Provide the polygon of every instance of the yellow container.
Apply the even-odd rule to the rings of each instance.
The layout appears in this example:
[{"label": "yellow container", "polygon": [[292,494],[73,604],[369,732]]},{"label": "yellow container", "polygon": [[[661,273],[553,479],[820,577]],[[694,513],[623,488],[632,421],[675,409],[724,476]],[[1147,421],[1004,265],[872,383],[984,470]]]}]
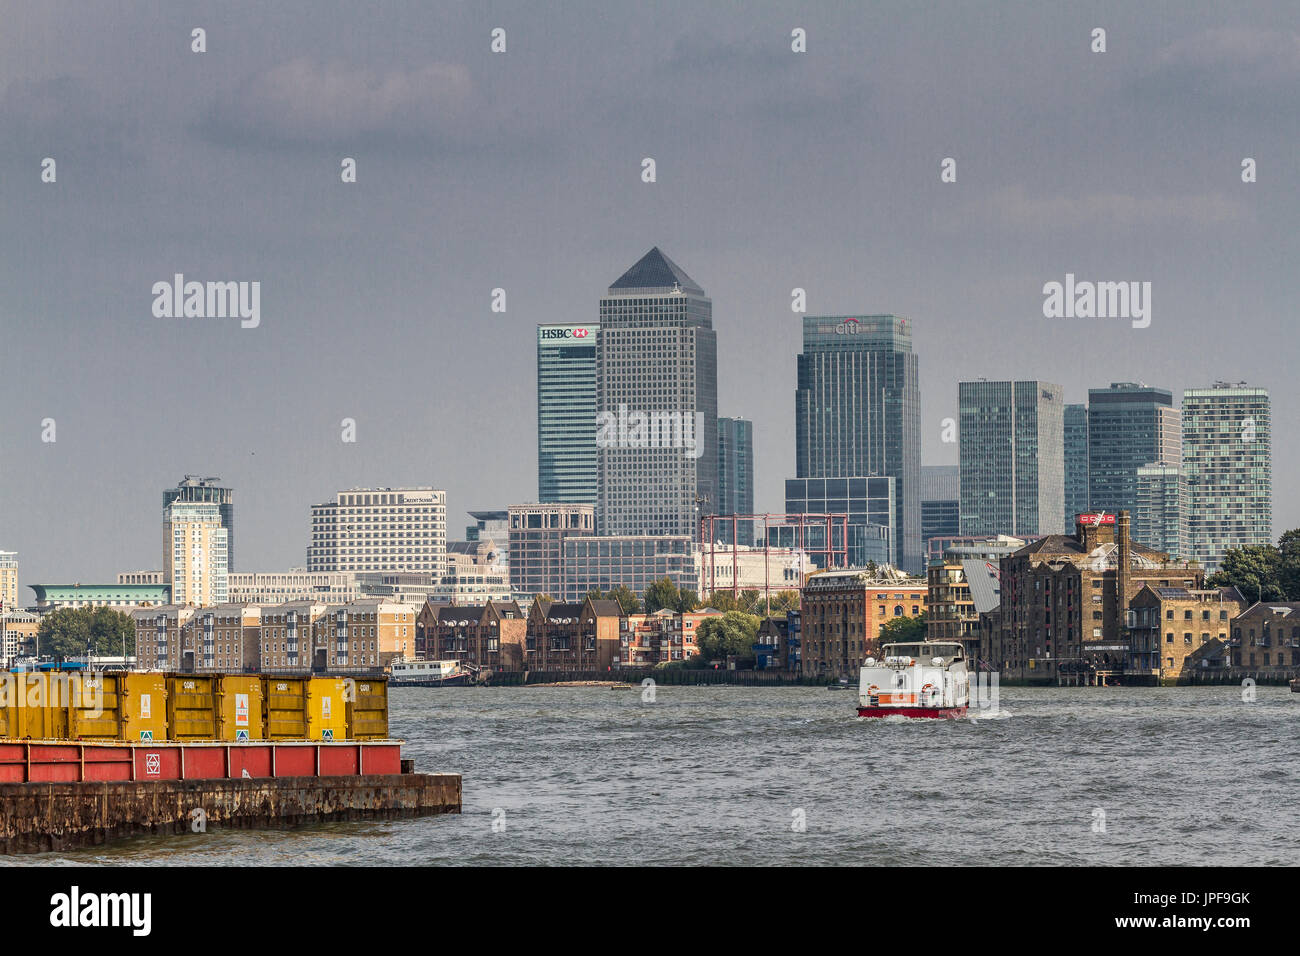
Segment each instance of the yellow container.
[{"label": "yellow container", "polygon": [[81,683],[81,692],[68,706],[69,736],[74,739],[120,739],[122,732],[120,702],[121,689],[126,675],[97,673],[84,676]]},{"label": "yellow container", "polygon": [[215,740],[218,734],[217,693],[220,678],[216,675],[176,674],[166,676],[167,696],[167,714],[170,738],[177,740]]},{"label": "yellow container", "polygon": [[389,731],[388,708],[388,682],[386,677],[370,679],[349,679],[347,689],[346,717],[347,737],[351,739],[387,739]]},{"label": "yellow container", "polygon": [[278,677],[262,676],[261,680],[265,710],[264,739],[308,739],[307,697],[309,677]]},{"label": "yellow container", "polygon": [[165,676],[160,673],[125,673],[119,675],[118,705],[120,716],[121,740],[163,740],[168,738],[168,702]]},{"label": "yellow container", "polygon": [[30,672],[16,675],[16,699],[10,713],[10,735],[16,738],[49,739],[65,739],[68,735],[68,702],[72,696],[73,681],[70,674],[57,672]]},{"label": "yellow container", "polygon": [[265,727],[265,714],[262,679],[256,675],[223,675],[220,679],[217,703],[219,739],[230,741],[264,739]]},{"label": "yellow container", "polygon": [[307,699],[308,721],[308,739],[316,740],[345,739],[347,735],[346,704],[349,680],[336,677],[311,677],[308,683]]}]

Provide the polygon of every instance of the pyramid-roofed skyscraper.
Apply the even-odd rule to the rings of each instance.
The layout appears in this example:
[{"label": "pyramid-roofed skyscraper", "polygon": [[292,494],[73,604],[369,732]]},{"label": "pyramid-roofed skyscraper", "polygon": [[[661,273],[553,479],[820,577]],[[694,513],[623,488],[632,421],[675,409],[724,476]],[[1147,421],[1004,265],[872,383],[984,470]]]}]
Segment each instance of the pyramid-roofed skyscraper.
[{"label": "pyramid-roofed skyscraper", "polygon": [[656,246],[619,277],[601,299],[597,354],[598,483],[597,530],[602,535],[688,535],[698,539],[698,517],[717,511],[717,347],[711,319],[711,302],[700,285]]}]

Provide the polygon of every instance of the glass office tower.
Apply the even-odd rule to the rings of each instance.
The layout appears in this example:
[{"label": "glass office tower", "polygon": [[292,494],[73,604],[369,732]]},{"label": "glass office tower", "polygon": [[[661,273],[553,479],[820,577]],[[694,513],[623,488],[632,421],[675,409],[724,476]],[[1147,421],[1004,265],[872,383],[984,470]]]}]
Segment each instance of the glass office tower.
[{"label": "glass office tower", "polygon": [[1137,502],[1137,469],[1149,464],[1179,465],[1181,457],[1180,415],[1169,390],[1132,383],[1113,383],[1109,388],[1088,390],[1088,488],[1089,510],[1116,513],[1121,510],[1135,511]]},{"label": "glass office tower", "polygon": [[961,498],[962,535],[1043,535],[1063,532],[1064,498],[1063,389],[1058,385],[1036,381],[988,381],[959,382]]},{"label": "glass office tower", "polygon": [[595,504],[597,492],[596,404],[596,357],[599,325],[591,323],[572,325],[539,325],[537,343],[538,409],[538,501],[544,503],[564,503]]},{"label": "glass office tower", "polygon": [[923,567],[920,512],[920,400],[918,358],[912,350],[910,321],[894,315],[808,316],[803,318],[803,350],[797,360],[796,418],[796,477],[803,478],[886,476],[896,478],[892,564],[904,570],[919,574]]},{"label": "glass office tower", "polygon": [[1064,428],[1063,433],[1064,457],[1065,533],[1074,531],[1077,515],[1089,512],[1088,429],[1088,408],[1086,404],[1067,404],[1064,409]]}]

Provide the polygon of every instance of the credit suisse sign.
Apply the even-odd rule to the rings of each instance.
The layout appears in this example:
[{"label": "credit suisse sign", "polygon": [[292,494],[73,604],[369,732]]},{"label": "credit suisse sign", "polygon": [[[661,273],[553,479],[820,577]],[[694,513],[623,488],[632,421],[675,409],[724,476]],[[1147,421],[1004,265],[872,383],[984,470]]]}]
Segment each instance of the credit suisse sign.
[{"label": "credit suisse sign", "polygon": [[539,342],[550,343],[567,340],[584,340],[593,345],[595,336],[598,331],[599,326],[540,326],[538,330]]}]

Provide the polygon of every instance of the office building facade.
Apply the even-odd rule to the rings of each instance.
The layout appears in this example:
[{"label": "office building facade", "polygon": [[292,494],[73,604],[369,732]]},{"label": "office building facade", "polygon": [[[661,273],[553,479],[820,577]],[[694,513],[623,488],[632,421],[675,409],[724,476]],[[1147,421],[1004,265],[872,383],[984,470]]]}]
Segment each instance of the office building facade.
[{"label": "office building facade", "polygon": [[921,534],[924,542],[933,537],[955,536],[960,534],[960,471],[957,465],[922,466],[920,492],[921,522]]},{"label": "office building facade", "polygon": [[[715,513],[719,515],[754,514],[754,458],[752,421],[741,418],[723,418],[717,419],[718,439],[718,458],[717,469],[719,496]],[[754,525],[752,521],[737,522],[735,533],[740,544],[751,546],[754,542]]]},{"label": "office building facade", "polygon": [[1000,534],[1018,535],[1060,533],[1063,529],[1064,501],[1063,390],[1059,385],[1036,381],[980,381],[959,382],[961,509],[961,534],[982,536]]},{"label": "office building facade", "polygon": [[1181,458],[1181,417],[1169,390],[1133,383],[1113,383],[1107,389],[1089,389],[1088,416],[1088,494],[1090,511],[1116,513],[1121,510],[1136,512],[1138,469],[1149,464],[1179,466]]},{"label": "office building facade", "polygon": [[711,302],[700,286],[656,247],[625,272],[601,298],[597,353],[597,451],[598,467],[597,528],[605,535],[699,535],[699,516],[717,512],[717,345],[711,317]]},{"label": "office building facade", "polygon": [[1153,464],[1140,467],[1137,471],[1136,502],[1133,514],[1133,533],[1135,538],[1178,559],[1185,559],[1189,556],[1188,513],[1187,487],[1179,465]]},{"label": "office building facade", "polygon": [[562,596],[564,580],[564,554],[562,546],[565,539],[575,536],[591,536],[595,534],[595,510],[592,505],[542,503],[511,506],[508,510],[510,555],[509,578],[512,591],[527,603],[540,594],[556,600]]},{"label": "office building facade", "polygon": [[1182,398],[1183,472],[1187,487],[1189,515],[1189,556],[1211,570],[1217,568],[1227,549],[1272,542],[1271,411],[1268,391],[1263,388],[1219,382],[1210,387],[1186,390]]},{"label": "office building facade", "polygon": [[910,321],[894,315],[866,316],[811,316],[803,318],[803,350],[797,361],[796,416],[796,478],[841,478],[855,476],[886,476],[895,478],[892,564],[918,573],[922,566],[920,498],[920,398],[918,357],[912,350]]},{"label": "office building facade", "polygon": [[[848,566],[863,567],[870,563],[891,565],[897,556],[897,479],[889,476],[802,478],[787,479],[785,483],[785,509],[789,514],[847,514],[847,562]],[[803,541],[792,537],[798,529],[788,525],[769,529],[769,545],[825,551],[827,546],[825,525],[812,523],[802,529]],[[832,521],[830,525],[831,545],[836,550],[845,549],[840,522]]]},{"label": "office building facade", "polygon": [[539,325],[537,329],[538,469],[538,500],[543,502],[595,504],[597,495],[596,386],[598,323],[556,325]]},{"label": "office building facade", "polygon": [[0,613],[18,609],[18,552],[0,551]]},{"label": "office building facade", "polygon": [[1064,485],[1065,508],[1064,527],[1068,529],[1073,527],[1078,514],[1089,513],[1089,433],[1088,406],[1084,404],[1066,404],[1063,413]]},{"label": "office building facade", "polygon": [[307,571],[312,572],[351,571],[417,571],[441,575],[446,563],[446,516],[445,491],[426,487],[405,488],[356,488],[338,492],[335,501],[312,505],[312,536],[307,555]]}]

